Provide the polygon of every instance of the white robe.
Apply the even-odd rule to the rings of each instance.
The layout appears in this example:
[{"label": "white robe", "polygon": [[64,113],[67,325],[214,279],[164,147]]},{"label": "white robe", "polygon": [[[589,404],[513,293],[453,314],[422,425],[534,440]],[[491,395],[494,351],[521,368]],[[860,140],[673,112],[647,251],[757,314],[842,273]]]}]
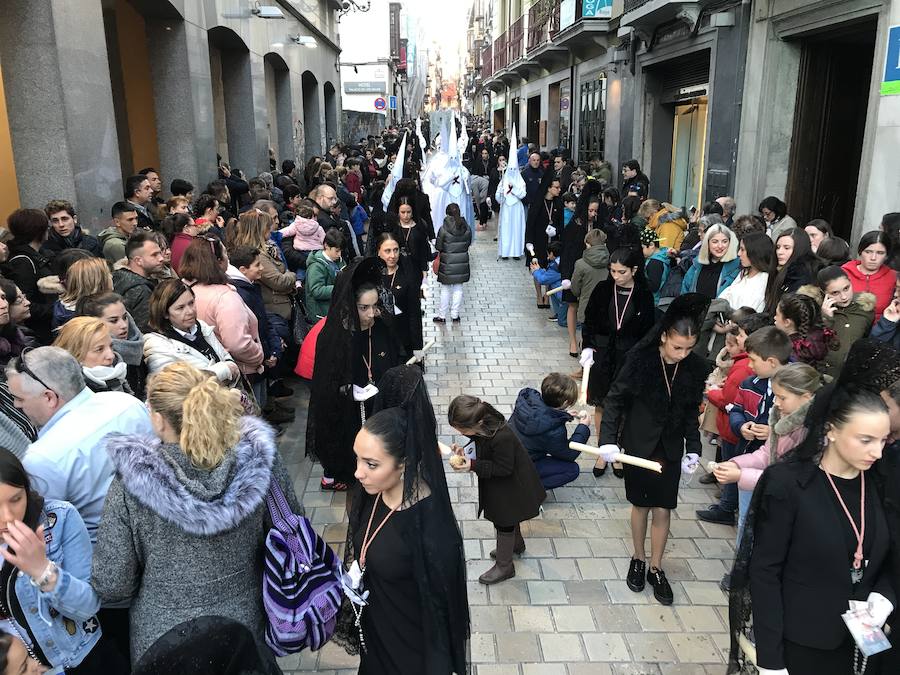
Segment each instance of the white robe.
[{"label": "white robe", "polygon": [[470,230],[474,233],[474,208],[468,185],[469,173],[461,164],[457,158],[450,158],[435,171],[431,172],[429,182],[432,186],[429,196],[432,207],[432,216],[436,235],[446,216],[446,208],[450,203],[455,203],[459,206],[461,215],[469,225]]},{"label": "white robe", "polygon": [[501,205],[499,217],[498,252],[498,257],[520,257],[524,255],[526,216],[525,208],[521,201],[526,195],[526,188],[523,180],[513,181],[511,190],[509,190],[510,182],[505,177],[498,186],[495,196],[496,201]]}]

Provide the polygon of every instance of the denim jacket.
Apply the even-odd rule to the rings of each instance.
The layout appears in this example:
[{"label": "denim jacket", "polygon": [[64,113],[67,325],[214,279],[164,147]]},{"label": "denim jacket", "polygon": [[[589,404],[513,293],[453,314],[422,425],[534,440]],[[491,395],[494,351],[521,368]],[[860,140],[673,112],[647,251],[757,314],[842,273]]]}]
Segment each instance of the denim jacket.
[{"label": "denim jacket", "polygon": [[[40,521],[43,525],[48,559],[58,565],[58,581],[50,593],[42,593],[25,573],[14,569],[10,582],[14,580],[16,597],[32,634],[52,667],[49,673],[62,673],[64,668],[70,668],[79,664],[99,640],[102,632],[96,614],[100,606],[99,598],[90,585],[92,546],[85,524],[76,509],[68,502],[46,499]],[[18,625],[19,636],[27,638],[27,632]],[[7,604],[6,589],[2,589]]]}]

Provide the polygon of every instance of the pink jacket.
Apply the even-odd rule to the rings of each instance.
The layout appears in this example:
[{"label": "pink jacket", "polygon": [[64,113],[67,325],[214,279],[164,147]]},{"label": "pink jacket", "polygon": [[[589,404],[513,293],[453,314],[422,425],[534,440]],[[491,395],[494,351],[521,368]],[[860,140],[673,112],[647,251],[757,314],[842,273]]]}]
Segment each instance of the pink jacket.
[{"label": "pink jacket", "polygon": [[[801,443],[805,437],[807,432],[804,422],[811,401],[802,405],[794,412],[781,419],[776,408],[772,409],[769,419],[771,431],[769,438],[764,445],[753,452],[737,456],[732,459],[741,469],[738,485],[738,489],[752,492],[762,473],[767,466]],[[773,442],[775,447],[774,454],[772,450]]]},{"label": "pink jacket", "polygon": [[304,218],[297,216],[292,224],[278,231],[284,237],[294,237],[293,242],[293,248],[296,250],[307,251],[322,250],[325,234],[323,229],[316,220]]},{"label": "pink jacket", "polygon": [[[228,351],[243,373],[250,374],[263,372],[264,353],[259,337],[257,319],[233,286],[221,284],[212,285],[194,284],[191,287],[195,294],[197,318],[212,326],[222,346]],[[192,285],[186,279],[185,284]]]}]

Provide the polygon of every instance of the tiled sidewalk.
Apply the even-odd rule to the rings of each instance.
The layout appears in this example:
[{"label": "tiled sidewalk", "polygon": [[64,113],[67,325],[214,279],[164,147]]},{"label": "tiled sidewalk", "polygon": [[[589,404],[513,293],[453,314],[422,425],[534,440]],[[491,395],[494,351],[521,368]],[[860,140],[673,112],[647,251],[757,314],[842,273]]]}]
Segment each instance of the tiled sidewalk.
[{"label": "tiled sidewalk", "polygon": [[[641,595],[629,591],[624,582],[630,555],[629,504],[625,501],[624,484],[610,472],[596,480],[590,471],[594,461],[585,459],[577,482],[549,494],[542,516],[523,525],[527,554],[516,562],[517,578],[486,589],[476,578],[489,567],[494,534],[490,522],[476,519],[477,492],[472,474],[449,474],[450,494],[465,540],[472,624],[471,656],[474,675],[699,675],[724,673],[728,642],[726,598],[717,585],[733,555],[734,528],[697,522],[693,511],[712,502],[712,491],[694,482],[682,488],[664,564],[676,598],[672,608],[656,603],[649,586]],[[546,320],[548,311],[535,308],[533,287],[523,261],[497,261],[492,231],[481,233],[472,251],[472,280],[466,285],[461,324],[437,327],[431,320],[439,287],[433,278],[425,319],[425,340],[436,336],[438,343],[428,357],[426,377],[444,442],[457,440],[445,420],[449,400],[463,392],[484,397],[508,415],[522,386],[538,387],[543,376],[554,369],[568,374],[579,366],[568,354],[565,330]],[[296,383],[297,419],[280,444],[308,514],[330,543],[344,544],[344,495],[323,493],[317,484],[322,471],[303,457],[307,389]],[[330,644],[318,653],[305,653],[280,660],[286,673],[356,673],[356,660]]]}]

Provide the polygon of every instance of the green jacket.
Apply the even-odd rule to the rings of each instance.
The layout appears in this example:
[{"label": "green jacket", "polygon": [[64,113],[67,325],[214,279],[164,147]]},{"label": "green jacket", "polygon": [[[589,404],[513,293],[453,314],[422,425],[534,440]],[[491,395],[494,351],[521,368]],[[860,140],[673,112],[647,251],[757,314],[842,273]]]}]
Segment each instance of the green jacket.
[{"label": "green jacket", "polygon": [[107,262],[112,271],[114,264],[125,257],[125,244],[128,237],[113,225],[101,231],[98,235],[102,248],[103,256]]},{"label": "green jacket", "polygon": [[327,315],[330,306],[332,293],[337,273],[343,266],[343,261],[332,262],[325,257],[323,251],[318,250],[309,254],[307,261],[307,270],[305,282],[305,301],[308,319],[313,322]]},{"label": "green jacket", "polygon": [[823,324],[835,332],[838,342],[837,350],[829,350],[825,358],[824,373],[835,378],[839,375],[851,346],[858,340],[868,335],[874,320],[875,297],[873,293],[863,292],[855,294],[850,304],[845,308],[836,308],[832,319],[823,316]]},{"label": "green jacket", "polygon": [[596,285],[608,278],[609,251],[604,243],[585,249],[581,259],[576,261],[571,280],[571,286],[570,290],[574,296],[578,298],[578,304],[577,317],[578,323],[584,323],[588,301]]}]

